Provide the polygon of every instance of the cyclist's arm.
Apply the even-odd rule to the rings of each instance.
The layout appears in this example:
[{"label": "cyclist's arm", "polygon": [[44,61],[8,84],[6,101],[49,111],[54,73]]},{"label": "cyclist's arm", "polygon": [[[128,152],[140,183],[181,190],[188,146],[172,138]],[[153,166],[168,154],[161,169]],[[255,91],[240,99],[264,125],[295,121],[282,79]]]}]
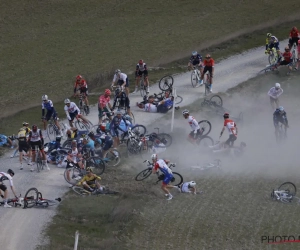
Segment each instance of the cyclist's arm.
[{"label": "cyclist's arm", "polygon": [[42,133],[42,132],[43,131],[39,130],[39,134],[41,139],[42,145],[44,145],[44,139]]}]

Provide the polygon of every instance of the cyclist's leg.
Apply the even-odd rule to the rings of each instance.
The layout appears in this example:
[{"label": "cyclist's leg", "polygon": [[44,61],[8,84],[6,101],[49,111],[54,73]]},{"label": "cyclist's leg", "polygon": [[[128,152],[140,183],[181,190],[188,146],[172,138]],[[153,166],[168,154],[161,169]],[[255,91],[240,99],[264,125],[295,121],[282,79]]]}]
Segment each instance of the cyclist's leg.
[{"label": "cyclist's leg", "polygon": [[118,147],[120,143],[119,139],[119,135],[118,130],[111,129],[113,130],[109,131],[111,132],[111,135],[113,139],[113,147],[116,148]]},{"label": "cyclist's leg", "polygon": [[274,46],[277,52],[278,60],[282,59],[281,58],[281,54],[279,46],[279,42],[277,43],[275,43]]},{"label": "cyclist's leg", "polygon": [[139,71],[136,71],[135,78],[136,76],[136,80],[135,89],[138,89],[139,85],[140,78]]},{"label": "cyclist's leg", "polygon": [[207,66],[205,66],[201,74],[201,75],[200,79],[203,80],[204,79],[204,75],[208,70]]},{"label": "cyclist's leg", "polygon": [[148,70],[144,70],[143,75],[144,73],[144,79],[145,87],[149,87],[148,73]]},{"label": "cyclist's leg", "polygon": [[32,164],[35,164],[36,160],[36,153],[35,149],[36,143],[34,142],[30,142],[31,149],[32,153]]},{"label": "cyclist's leg", "polygon": [[188,136],[187,139],[191,144],[195,144],[195,140],[196,140],[194,137],[194,131],[191,131]]}]

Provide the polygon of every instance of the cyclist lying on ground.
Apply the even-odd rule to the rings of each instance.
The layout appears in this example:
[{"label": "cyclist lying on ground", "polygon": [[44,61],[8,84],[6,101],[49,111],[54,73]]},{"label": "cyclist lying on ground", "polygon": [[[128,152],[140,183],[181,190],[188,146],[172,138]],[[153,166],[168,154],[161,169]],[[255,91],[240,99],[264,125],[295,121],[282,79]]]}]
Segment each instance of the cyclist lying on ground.
[{"label": "cyclist lying on ground", "polygon": [[285,131],[285,136],[286,134],[288,126],[289,128],[288,122],[287,115],[283,107],[281,105],[278,109],[277,108],[273,114],[273,122],[275,129],[275,134],[277,135],[279,127],[279,123],[282,123],[284,125]]},{"label": "cyclist lying on ground", "polygon": [[88,167],[86,170],[86,175],[84,175],[80,182],[77,183],[78,186],[81,186],[81,184],[84,188],[85,189],[93,193],[100,192],[102,192],[104,187],[100,185],[100,183],[101,177],[98,176],[92,172],[91,168]]},{"label": "cyclist lying on ground", "polygon": [[240,156],[244,153],[246,145],[246,143],[242,142],[241,142],[239,146],[230,146],[225,142],[220,142],[212,146],[209,146],[209,148],[213,149],[213,153],[230,153],[231,151],[232,148],[235,156]]},{"label": "cyclist lying on ground", "polygon": [[79,139],[82,135],[87,134],[88,134],[89,131],[87,130],[78,130],[77,128],[71,127],[73,128],[68,129],[66,133],[69,140],[70,139]]},{"label": "cyclist lying on ground", "polygon": [[82,160],[82,155],[79,151],[77,147],[77,143],[76,140],[73,140],[71,144],[71,148],[68,153],[67,160],[72,163],[79,166],[82,169],[84,169],[84,166]]},{"label": "cyclist lying on ground", "polygon": [[11,139],[8,137],[2,134],[0,134],[0,146],[8,146],[12,148],[13,149],[14,147]]},{"label": "cyclist lying on ground", "polygon": [[145,112],[156,113],[167,113],[173,106],[174,102],[174,98],[173,96],[166,98],[163,100],[157,103],[154,102],[154,96],[149,96],[147,103],[144,103],[147,101],[142,101],[144,102],[137,103],[137,105],[140,109],[144,109]]},{"label": "cyclist lying on ground", "polygon": [[51,164],[57,165],[57,167],[62,168],[66,168],[67,166],[67,162],[66,162],[68,158],[67,159],[67,155],[58,155],[57,151],[55,150],[54,150],[50,152],[48,151],[48,147],[46,147],[45,146],[44,151],[47,155],[46,154],[47,160],[47,162]]},{"label": "cyclist lying on ground", "polygon": [[196,182],[192,181],[188,182],[186,182],[181,184],[177,187],[179,192],[184,193],[196,194]]},{"label": "cyclist lying on ground", "polygon": [[96,153],[102,158],[108,150],[112,147],[113,143],[113,140],[111,136],[107,135],[103,132],[101,132],[96,135],[92,132],[91,131],[88,135],[95,143],[96,144],[100,145],[101,149],[102,150],[97,150],[97,152]]}]

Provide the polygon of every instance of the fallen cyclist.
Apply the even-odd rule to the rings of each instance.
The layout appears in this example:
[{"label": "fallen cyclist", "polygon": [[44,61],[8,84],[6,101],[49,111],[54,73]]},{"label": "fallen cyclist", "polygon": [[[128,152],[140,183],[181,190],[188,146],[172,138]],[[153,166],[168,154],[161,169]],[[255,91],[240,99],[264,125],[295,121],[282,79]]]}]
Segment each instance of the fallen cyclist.
[{"label": "fallen cyclist", "polygon": [[[145,100],[139,103],[137,103],[137,105],[140,109],[144,109],[145,112],[156,113],[167,113],[173,107],[174,103],[174,97],[169,95],[170,94],[166,92],[166,97],[162,100],[158,102],[155,102],[155,99],[153,95],[149,96],[148,100]],[[178,109],[177,107],[176,109]]]},{"label": "fallen cyclist", "polygon": [[196,194],[196,182],[194,181],[189,181],[191,182],[186,182],[181,184],[177,187],[179,192],[184,193]]},{"label": "fallen cyclist", "polygon": [[94,194],[103,192],[104,188],[104,186],[101,186],[100,183],[101,177],[98,176],[92,172],[91,168],[87,167],[89,168],[86,168],[86,175],[84,175],[82,179],[77,183],[77,186],[83,186],[84,189]]},{"label": "fallen cyclist", "polygon": [[233,154],[238,157],[242,155],[245,152],[246,144],[245,142],[241,142],[239,146],[231,146],[225,142],[219,142],[212,146],[208,146],[213,150],[213,153],[224,153],[229,154],[232,150],[233,148]]}]

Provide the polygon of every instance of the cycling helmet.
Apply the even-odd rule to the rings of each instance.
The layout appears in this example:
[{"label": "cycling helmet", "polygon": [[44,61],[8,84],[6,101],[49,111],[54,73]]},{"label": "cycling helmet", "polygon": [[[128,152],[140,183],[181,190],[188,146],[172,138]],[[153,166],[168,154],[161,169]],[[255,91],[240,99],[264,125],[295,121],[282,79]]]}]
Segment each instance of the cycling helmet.
[{"label": "cycling helmet", "polygon": [[152,160],[156,160],[157,158],[157,154],[152,154],[151,157]]},{"label": "cycling helmet", "polygon": [[209,55],[208,53],[205,58],[208,59],[212,58],[211,57],[210,53]]},{"label": "cycling helmet", "polygon": [[142,59],[140,60],[139,61],[139,65],[142,65],[144,63]]},{"label": "cycling helmet", "polygon": [[93,172],[91,167],[87,167],[86,170],[86,172],[91,172],[92,173]]},{"label": "cycling helmet", "polygon": [[226,119],[227,118],[229,118],[229,113],[224,113],[223,117]]},{"label": "cycling helmet", "polygon": [[281,111],[284,111],[284,109],[281,105],[278,109]]},{"label": "cycling helmet", "polygon": [[44,149],[44,152],[47,153],[49,149],[47,145]]},{"label": "cycling helmet", "polygon": [[115,115],[122,115],[122,112],[119,110],[115,112]]},{"label": "cycling helmet", "polygon": [[194,56],[196,56],[198,54],[197,51],[193,51],[192,54]]},{"label": "cycling helmet", "polygon": [[28,126],[30,124],[26,122],[23,122],[22,125],[24,126]]},{"label": "cycling helmet", "polygon": [[192,181],[190,181],[188,185],[190,186],[188,187],[195,187],[196,186],[196,182]]},{"label": "cycling helmet", "polygon": [[240,146],[242,147],[246,147],[246,143],[245,142],[241,142]]},{"label": "cycling helmet", "polygon": [[36,132],[37,130],[37,125],[33,125],[32,127],[32,131]]},{"label": "cycling helmet", "polygon": [[275,88],[280,88],[281,87],[280,83],[275,83]]},{"label": "cycling helmet", "polygon": [[69,104],[70,102],[70,100],[69,99],[65,99],[64,102],[65,104]]},{"label": "cycling helmet", "polygon": [[13,174],[15,174],[13,170],[9,169],[8,169],[7,173],[13,176],[15,175]]},{"label": "cycling helmet", "polygon": [[267,33],[267,36],[268,38],[272,36],[272,34],[271,33]]},{"label": "cycling helmet", "polygon": [[42,97],[42,101],[48,101],[48,96],[47,95],[43,95]]},{"label": "cycling helmet", "polygon": [[115,72],[116,75],[122,72],[121,71],[120,69],[119,69],[118,68]]},{"label": "cycling helmet", "polygon": [[77,75],[76,78],[77,82],[78,81],[82,79],[82,76],[81,75]]},{"label": "cycling helmet", "polygon": [[104,93],[106,95],[111,95],[111,91],[108,89],[106,89]]},{"label": "cycling helmet", "polygon": [[189,114],[189,110],[186,109],[182,111],[182,114],[185,115]]}]

